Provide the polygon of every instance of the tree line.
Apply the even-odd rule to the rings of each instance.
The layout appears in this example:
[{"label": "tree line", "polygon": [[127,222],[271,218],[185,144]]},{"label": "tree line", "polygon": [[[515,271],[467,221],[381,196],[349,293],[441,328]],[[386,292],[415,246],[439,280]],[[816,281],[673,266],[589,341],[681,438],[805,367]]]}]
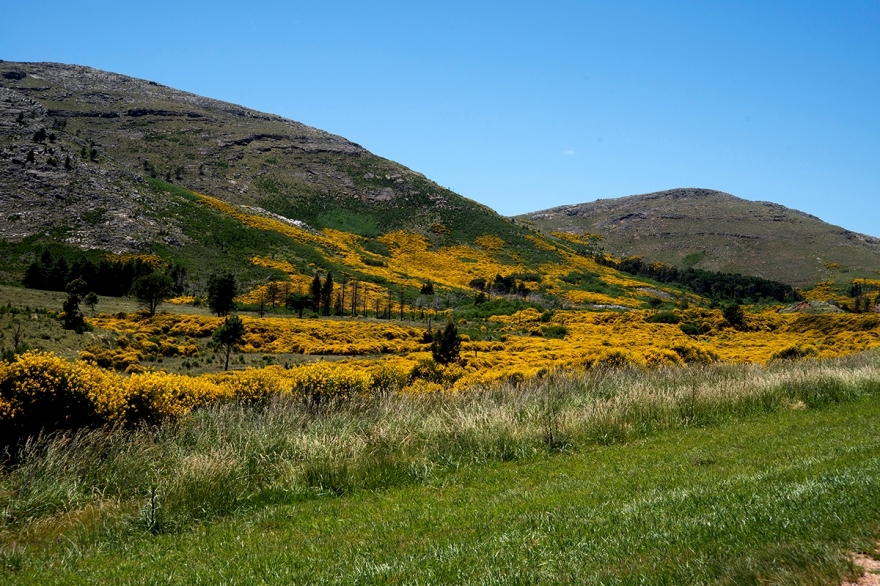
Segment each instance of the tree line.
[{"label": "tree line", "polygon": [[[137,280],[157,272],[157,265],[138,257],[122,260],[113,260],[105,258],[98,262],[82,256],[70,262],[63,256],[55,256],[47,249],[27,267],[22,283],[27,288],[55,291],[65,291],[69,283],[79,278],[87,284],[88,290],[98,295],[118,297],[128,295]],[[170,293],[181,294],[185,288],[187,272],[182,265],[171,263],[162,272],[170,281]]]},{"label": "tree line", "polygon": [[483,277],[472,279],[469,283],[469,287],[478,292],[475,301],[476,305],[482,303],[491,299],[491,294],[500,295],[516,295],[526,298],[534,291],[525,283],[540,283],[542,278],[539,274],[533,273],[517,273],[505,276],[498,274],[492,279],[481,278]]},{"label": "tree line", "polygon": [[725,273],[692,268],[682,269],[662,263],[646,263],[639,257],[630,257],[619,260],[597,253],[594,257],[596,263],[633,275],[646,277],[665,284],[673,284],[685,287],[697,294],[717,301],[728,300],[743,302],[755,302],[770,299],[780,302],[800,301],[802,297],[792,286],[779,282],[754,276],[746,276],[736,273]]},{"label": "tree line", "polygon": [[842,305],[843,309],[857,313],[877,311],[880,306],[880,287],[871,283],[852,283],[850,287],[849,295],[853,300],[853,306]]}]

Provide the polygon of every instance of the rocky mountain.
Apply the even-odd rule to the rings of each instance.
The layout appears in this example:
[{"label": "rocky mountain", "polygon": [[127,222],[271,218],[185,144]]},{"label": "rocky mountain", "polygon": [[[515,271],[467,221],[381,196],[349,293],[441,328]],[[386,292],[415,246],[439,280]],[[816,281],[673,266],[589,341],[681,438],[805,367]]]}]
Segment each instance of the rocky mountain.
[{"label": "rocky mountain", "polygon": [[[823,279],[871,276],[880,268],[880,240],[830,226],[813,217],[769,203],[748,202],[716,191],[684,189],[557,208],[510,219],[437,185],[419,173],[375,155],[351,141],[289,119],[173,89],[157,83],[76,65],[0,62],[0,281],[19,281],[26,266],[46,247],[57,246],[62,256],[75,249],[115,253],[150,253],[185,264],[192,274],[204,273],[221,265],[255,280],[268,278],[273,269],[252,262],[256,255],[290,262],[300,274],[309,274],[318,267],[387,282],[414,283],[414,273],[428,280],[440,267],[427,266],[388,270],[387,235],[401,230],[423,237],[430,250],[468,264],[475,277],[537,272],[549,262],[573,271],[573,258],[584,258],[590,247],[548,234],[554,231],[602,234],[601,247],[618,256],[635,254],[676,265],[735,272],[804,285]],[[331,228],[353,236],[344,244],[317,244],[267,231],[254,216],[315,232]],[[470,252],[453,248],[460,244],[489,253],[496,265],[479,268]],[[231,206],[222,209],[207,199]]]},{"label": "rocky mountain", "polygon": [[578,234],[596,234],[604,250],[616,256],[637,255],[651,261],[659,261],[676,266],[753,275],[806,287],[826,279],[848,281],[856,277],[876,277],[880,266],[880,239],[828,224],[811,215],[773,203],[748,201],[723,192],[694,188],[680,188],[666,191],[557,207],[518,216],[517,220],[549,233],[554,231]]},{"label": "rocky mountain", "polygon": [[377,156],[351,141],[282,117],[176,90],[156,83],[76,65],[0,62],[0,240],[12,241],[42,236],[84,248],[96,248],[120,253],[149,251],[157,243],[172,247],[185,245],[191,237],[178,225],[164,221],[169,203],[149,189],[144,179],[152,177],[235,204],[252,206],[319,228],[331,227],[369,237],[401,228],[425,235],[434,242],[469,241],[483,233],[497,234],[526,256],[535,247],[523,238],[528,232],[482,205],[455,194],[402,165]]}]

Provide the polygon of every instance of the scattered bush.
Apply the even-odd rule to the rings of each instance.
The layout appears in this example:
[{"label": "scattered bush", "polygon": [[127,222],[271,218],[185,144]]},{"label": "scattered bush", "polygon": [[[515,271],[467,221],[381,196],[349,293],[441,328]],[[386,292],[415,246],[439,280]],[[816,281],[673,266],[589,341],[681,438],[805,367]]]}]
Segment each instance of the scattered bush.
[{"label": "scattered bush", "polygon": [[548,326],[541,326],[541,331],[544,337],[551,338],[561,339],[568,335],[568,328],[563,325],[550,325]]},{"label": "scattered bush", "polygon": [[705,333],[709,330],[702,325],[691,323],[682,323],[680,326],[681,331],[687,335],[692,336],[698,336]]},{"label": "scattered bush", "polygon": [[663,311],[650,316],[647,320],[648,322],[653,323],[678,324],[681,320],[678,315],[673,312],[669,311]]},{"label": "scattered bush", "polygon": [[789,346],[772,354],[771,360],[794,360],[808,358],[816,356],[817,352],[815,348],[811,346],[805,347],[797,345],[799,346]]}]

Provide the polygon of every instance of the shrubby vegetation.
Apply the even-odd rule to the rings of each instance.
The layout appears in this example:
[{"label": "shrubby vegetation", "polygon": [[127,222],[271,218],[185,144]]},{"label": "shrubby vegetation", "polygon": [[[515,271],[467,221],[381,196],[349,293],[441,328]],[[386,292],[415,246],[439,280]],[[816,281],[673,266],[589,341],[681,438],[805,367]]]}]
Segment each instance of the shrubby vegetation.
[{"label": "shrubby vegetation", "polygon": [[[155,257],[129,257],[105,258],[97,263],[83,255],[71,261],[65,256],[56,256],[46,249],[28,266],[22,282],[25,287],[55,291],[64,291],[68,284],[75,279],[82,279],[88,286],[89,290],[101,295],[110,296],[121,296],[127,294],[137,279],[153,273],[159,260]],[[178,274],[181,269],[172,267],[169,273]]]},{"label": "shrubby vegetation", "polygon": [[[41,437],[20,445],[10,454],[17,465],[0,473],[0,505],[5,514],[0,523],[5,530],[18,529],[60,512],[81,510],[109,499],[122,505],[118,512],[145,532],[170,532],[244,508],[261,494],[317,492],[337,494],[423,481],[445,468],[457,468],[463,464],[531,458],[535,455],[617,443],[670,429],[714,425],[736,418],[797,408],[811,408],[880,395],[880,373],[876,353],[822,362],[780,362],[770,366],[723,365],[650,371],[602,368],[580,373],[561,373],[527,382],[473,388],[467,393],[364,393],[373,383],[386,390],[406,383],[378,368],[368,377],[354,370],[330,385],[328,364],[291,370],[250,371],[207,379],[195,394],[180,393],[186,378],[155,373],[122,378],[45,355],[27,355],[13,365],[0,365],[0,413],[28,414],[45,419],[54,413],[63,428],[81,430]],[[85,429],[114,412],[127,421],[153,421],[158,427]],[[129,395],[77,391],[77,384],[99,389],[127,387]],[[238,400],[204,403],[204,396],[213,392]],[[56,393],[41,392],[38,385],[54,381]],[[59,411],[61,400],[79,408]],[[434,367],[421,367],[423,377]]]},{"label": "shrubby vegetation", "polygon": [[781,302],[790,302],[802,299],[801,295],[789,285],[757,277],[701,270],[692,268],[682,269],[661,263],[647,263],[637,256],[618,260],[597,253],[594,258],[597,263],[629,274],[647,277],[657,282],[682,286],[697,294],[719,301],[730,300],[740,303],[754,303],[769,299]]}]

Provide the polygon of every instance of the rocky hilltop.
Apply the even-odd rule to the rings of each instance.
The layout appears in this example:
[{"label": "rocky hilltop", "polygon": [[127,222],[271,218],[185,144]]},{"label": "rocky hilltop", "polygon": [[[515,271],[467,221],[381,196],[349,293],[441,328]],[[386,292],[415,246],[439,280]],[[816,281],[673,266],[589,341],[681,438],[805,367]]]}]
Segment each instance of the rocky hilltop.
[{"label": "rocky hilltop", "polygon": [[880,266],[880,239],[850,231],[824,222],[814,216],[773,203],[748,201],[720,191],[694,188],[681,188],[659,192],[557,207],[518,216],[518,220],[547,231],[597,234],[606,252],[619,256],[636,255],[678,266],[755,275],[798,285],[809,285],[825,279],[847,280],[861,276],[876,276]]},{"label": "rocky hilltop", "polygon": [[163,207],[170,205],[145,187],[144,178],[152,177],[240,205],[247,205],[319,228],[332,227],[369,236],[403,227],[433,237],[468,239],[478,232],[521,234],[526,232],[483,206],[452,193],[400,164],[378,157],[351,141],[282,117],[187,93],[152,82],[76,65],[0,62],[0,239],[11,241],[42,235],[84,248],[98,248],[116,252],[146,251],[156,243],[172,246],[185,244],[188,236],[177,226],[164,221]]}]

